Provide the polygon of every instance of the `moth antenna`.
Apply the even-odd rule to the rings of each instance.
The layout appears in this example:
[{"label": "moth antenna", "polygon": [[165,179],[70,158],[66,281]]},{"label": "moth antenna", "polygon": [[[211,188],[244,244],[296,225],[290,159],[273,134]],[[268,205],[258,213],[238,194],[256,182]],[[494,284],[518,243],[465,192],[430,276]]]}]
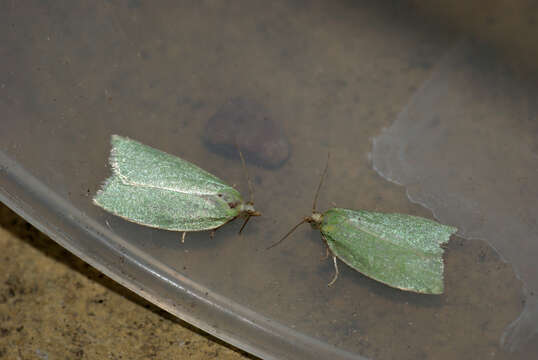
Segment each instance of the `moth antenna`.
[{"label": "moth antenna", "polygon": [[237,143],[236,142],[236,147],[240,157],[242,164],[242,166],[246,175],[248,184],[249,194],[249,201],[252,205],[254,202],[254,191],[252,183],[247,169],[245,160],[243,155]]},{"label": "moth antenna", "polygon": [[327,162],[324,170],[317,188],[314,199],[312,209],[314,213],[316,210],[317,202],[320,190],[327,173],[329,162],[330,155],[330,151],[329,150],[327,157]]},{"label": "moth antenna", "polygon": [[252,216],[248,215],[242,225],[239,231],[239,234],[241,234],[241,233],[245,227],[251,217]]},{"label": "moth antenna", "polygon": [[268,250],[274,247],[282,242],[288,237],[301,225],[306,222],[307,222],[307,220],[306,218],[304,219],[293,227],[290,231],[279,240],[268,247],[265,249]]}]

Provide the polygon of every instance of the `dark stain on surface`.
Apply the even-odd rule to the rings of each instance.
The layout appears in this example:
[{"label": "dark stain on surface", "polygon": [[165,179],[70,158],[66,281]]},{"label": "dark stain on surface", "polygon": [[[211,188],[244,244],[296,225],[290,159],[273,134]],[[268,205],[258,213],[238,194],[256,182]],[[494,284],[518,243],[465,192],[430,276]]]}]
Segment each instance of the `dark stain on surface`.
[{"label": "dark stain on surface", "polygon": [[204,140],[209,149],[219,154],[229,157],[238,157],[237,146],[241,150],[247,162],[270,169],[280,168],[287,160],[291,153],[289,141],[277,123],[270,117],[266,108],[253,100],[239,97],[235,97],[223,104],[207,122],[204,134]]}]

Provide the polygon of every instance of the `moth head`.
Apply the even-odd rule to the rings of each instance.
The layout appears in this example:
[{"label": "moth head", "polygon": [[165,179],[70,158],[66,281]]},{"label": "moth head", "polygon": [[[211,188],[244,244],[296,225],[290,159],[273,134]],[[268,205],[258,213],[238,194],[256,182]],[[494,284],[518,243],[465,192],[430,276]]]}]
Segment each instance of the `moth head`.
[{"label": "moth head", "polygon": [[304,222],[308,222],[312,227],[318,229],[321,224],[323,220],[323,214],[316,211],[314,211],[311,216],[307,217],[304,218]]},{"label": "moth head", "polygon": [[261,216],[261,213],[255,210],[254,205],[252,202],[248,202],[242,205],[242,214],[243,214],[249,217],[254,216]]},{"label": "moth head", "polygon": [[252,202],[246,202],[248,203],[241,204],[240,216],[241,215],[242,215],[246,217],[244,222],[239,231],[240,234],[252,216],[261,216],[261,213],[255,210],[255,209]]}]

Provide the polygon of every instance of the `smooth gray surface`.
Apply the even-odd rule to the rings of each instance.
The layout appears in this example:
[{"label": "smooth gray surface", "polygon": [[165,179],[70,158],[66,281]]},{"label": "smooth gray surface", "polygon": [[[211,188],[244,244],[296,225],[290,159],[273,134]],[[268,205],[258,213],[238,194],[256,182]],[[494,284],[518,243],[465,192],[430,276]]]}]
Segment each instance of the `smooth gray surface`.
[{"label": "smooth gray surface", "polygon": [[[332,153],[328,179],[319,199],[320,212],[335,205],[348,208],[413,214],[431,217],[431,213],[407,201],[404,190],[377,176],[370,163],[371,139],[392,123],[453,42],[452,35],[439,32],[401,5],[394,7],[367,1],[172,1],[152,2],[134,1],[92,2],[5,2],[0,21],[1,56],[0,61],[1,162],[0,191],[3,201],[65,247],[121,283],[174,314],[243,349],[267,358],[346,358],[362,356],[375,359],[460,358],[471,349],[477,357],[513,358],[497,347],[502,331],[520,313],[520,287],[509,268],[501,267],[495,257],[484,263],[477,262],[474,242],[447,249],[446,294],[440,297],[409,294],[375,283],[344,266],[334,287],[326,286],[332,275],[332,263],[322,260],[325,250],[318,233],[304,227],[276,249],[264,250],[310,210],[313,194],[329,149]],[[256,190],[256,208],[265,215],[251,220],[242,236],[237,235],[240,223],[227,224],[211,240],[208,233],[191,234],[183,245],[177,233],[143,227],[110,215],[91,203],[91,198],[110,173],[107,162],[110,134],[125,135],[193,162],[246,193],[246,181],[240,162],[211,152],[203,143],[205,124],[223,103],[234,97],[251,98],[268,109],[291,141],[292,154],[279,170],[249,166]],[[499,293],[495,286],[500,283],[509,286]]]}]

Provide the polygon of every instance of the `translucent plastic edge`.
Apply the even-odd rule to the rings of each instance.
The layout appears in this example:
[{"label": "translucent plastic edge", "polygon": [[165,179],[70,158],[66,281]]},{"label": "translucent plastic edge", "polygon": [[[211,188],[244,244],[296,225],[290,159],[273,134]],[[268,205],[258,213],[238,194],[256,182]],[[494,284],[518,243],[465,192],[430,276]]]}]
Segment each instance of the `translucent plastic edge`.
[{"label": "translucent plastic edge", "polygon": [[[361,356],[340,349],[291,329],[230,300],[198,284],[167,267],[156,268],[148,265],[157,261],[126,242],[103,225],[90,218],[59,195],[54,192],[0,150],[0,200],[11,209],[63,247],[112,279],[159,307],[204,331],[232,345],[256,356],[266,359],[367,359]],[[140,280],[137,275],[142,279],[149,276],[146,281]],[[145,285],[151,283],[152,289]]]}]

